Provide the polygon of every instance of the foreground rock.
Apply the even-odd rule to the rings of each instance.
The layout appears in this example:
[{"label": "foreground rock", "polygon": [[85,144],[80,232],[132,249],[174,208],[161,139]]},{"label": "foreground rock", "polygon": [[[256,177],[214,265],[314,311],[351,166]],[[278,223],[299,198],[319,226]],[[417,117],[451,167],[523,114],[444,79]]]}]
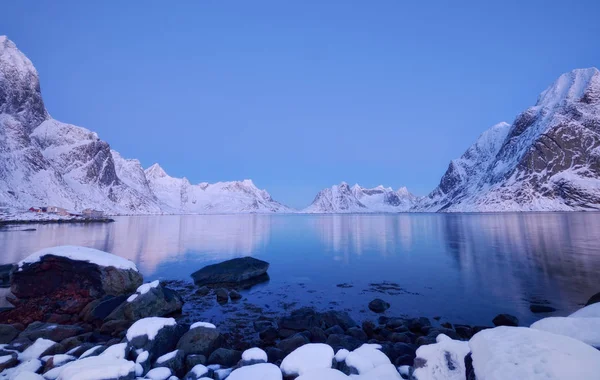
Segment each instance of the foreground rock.
[{"label": "foreground rock", "polygon": [[268,281],[267,271],[270,263],[250,257],[243,257],[230,260],[217,264],[207,266],[195,272],[191,275],[197,286],[207,286],[214,287],[218,286],[233,287],[247,287],[261,282]]},{"label": "foreground rock", "polygon": [[13,272],[11,282],[11,292],[18,298],[36,297],[42,295],[53,295],[65,289],[87,294],[91,297],[96,298],[106,295],[119,295],[133,293],[142,283],[143,279],[136,267],[131,261],[122,258],[96,249],[73,246],[60,246],[39,251],[29,256],[18,264],[18,269]]},{"label": "foreground rock", "polygon": [[596,379],[600,374],[600,351],[580,341],[567,337],[533,329],[518,327],[499,327],[479,332],[470,340],[469,345],[472,351],[472,371],[477,379],[544,379],[551,380],[574,379]]},{"label": "foreground rock", "polygon": [[62,246],[45,249],[32,254],[17,265],[11,275],[11,292],[17,298],[9,299],[15,306],[13,310],[0,314],[0,323],[11,323],[18,322],[27,325],[34,321],[61,323],[71,323],[79,320],[79,313],[92,301],[107,296],[111,297],[131,294],[144,282],[134,263],[109,253],[89,248],[72,246]]},{"label": "foreground rock", "polygon": [[151,316],[161,317],[170,315],[181,310],[183,305],[183,301],[177,293],[167,288],[161,286],[158,281],[142,285],[129,297],[105,318],[106,321],[115,320],[123,320],[134,321]]}]

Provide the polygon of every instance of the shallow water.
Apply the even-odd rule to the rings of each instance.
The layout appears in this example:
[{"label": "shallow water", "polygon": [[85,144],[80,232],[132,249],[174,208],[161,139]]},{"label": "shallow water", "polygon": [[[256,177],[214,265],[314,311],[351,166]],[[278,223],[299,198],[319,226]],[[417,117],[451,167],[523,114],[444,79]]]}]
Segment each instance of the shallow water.
[{"label": "shallow water", "polygon": [[[392,303],[387,315],[438,316],[451,322],[489,325],[492,318],[500,312],[515,314],[523,323],[530,323],[545,315],[534,315],[529,310],[530,302],[547,302],[559,310],[553,315],[566,315],[579,307],[593,294],[600,291],[600,213],[529,213],[525,214],[449,214],[339,215],[206,215],[117,217],[115,223],[91,225],[37,225],[34,232],[0,231],[0,263],[16,262],[40,248],[68,244],[88,246],[114,253],[135,262],[147,280],[160,279],[190,279],[190,274],[205,265],[244,255],[251,255],[270,262],[270,282],[243,294],[251,301],[264,306],[314,305],[319,308],[349,309],[356,318],[376,316],[366,308],[370,300],[378,296]],[[383,291],[368,284],[383,282],[396,284]],[[337,287],[344,282],[350,287]]]}]

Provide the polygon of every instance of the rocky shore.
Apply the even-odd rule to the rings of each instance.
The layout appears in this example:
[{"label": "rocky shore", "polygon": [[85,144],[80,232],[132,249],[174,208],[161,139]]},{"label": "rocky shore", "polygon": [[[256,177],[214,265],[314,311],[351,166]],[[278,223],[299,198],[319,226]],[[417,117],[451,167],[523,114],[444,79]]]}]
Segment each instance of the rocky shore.
[{"label": "rocky shore", "polygon": [[[143,277],[132,262],[102,251],[81,247],[68,246],[45,249],[4,270],[3,284],[10,285],[12,309],[0,312],[0,379],[113,380],[117,379],[190,380],[208,379],[249,380],[315,380],[358,379],[362,380],[435,379],[598,379],[600,373],[600,295],[593,296],[585,307],[567,317],[547,317],[528,327],[520,327],[516,317],[505,314],[498,315],[489,326],[471,326],[441,322],[436,319],[381,316],[375,320],[354,321],[346,311],[305,308],[291,309],[283,314],[246,306],[245,319],[237,315],[219,327],[207,321],[193,321],[182,311],[186,303],[202,308],[217,302],[221,305],[238,302],[246,289],[268,278],[268,263],[252,258],[237,259],[200,269],[192,276],[195,284],[143,282]],[[373,313],[382,313],[390,306],[385,300],[376,298],[366,305]]]}]

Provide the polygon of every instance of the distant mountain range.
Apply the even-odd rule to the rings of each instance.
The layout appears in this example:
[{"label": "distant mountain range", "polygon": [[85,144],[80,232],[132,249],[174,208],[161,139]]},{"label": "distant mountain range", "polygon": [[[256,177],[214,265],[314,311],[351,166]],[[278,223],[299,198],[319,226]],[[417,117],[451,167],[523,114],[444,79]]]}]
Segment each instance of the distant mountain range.
[{"label": "distant mountain range", "polygon": [[307,213],[357,213],[380,212],[407,212],[416,204],[419,198],[412,194],[404,187],[396,191],[391,189],[380,186],[373,188],[363,188],[357,184],[351,187],[347,183],[343,182],[342,183],[323,190],[318,193],[311,205],[301,211]]},{"label": "distant mountain range", "polygon": [[[488,130],[458,159],[452,161],[437,187],[426,197],[417,197],[404,188],[395,191],[381,186],[370,189],[341,183],[318,193],[311,205],[299,212],[312,213],[398,212],[567,211],[600,210],[600,72],[593,67],[564,74],[539,97],[537,104],[519,115],[513,124],[500,123]],[[6,36],[0,36],[0,207],[23,209],[33,206],[52,205],[76,211],[89,207],[114,214],[298,212],[274,200],[267,191],[258,189],[251,180],[192,184],[185,178],[172,178],[156,163],[145,171],[138,160],[125,159],[94,132],[53,119],[46,110],[42,98],[37,71],[27,57]]]}]

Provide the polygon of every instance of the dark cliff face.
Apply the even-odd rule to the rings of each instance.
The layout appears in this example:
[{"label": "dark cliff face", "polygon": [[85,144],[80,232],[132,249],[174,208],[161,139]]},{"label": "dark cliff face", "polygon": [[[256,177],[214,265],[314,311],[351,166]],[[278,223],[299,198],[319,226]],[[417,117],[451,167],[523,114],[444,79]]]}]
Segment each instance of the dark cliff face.
[{"label": "dark cliff face", "polygon": [[17,48],[13,42],[9,40],[4,36],[0,36],[0,115],[2,113],[11,115],[25,126],[28,131],[31,131],[44,120],[48,117],[41,94],[39,79],[36,71],[31,63]]}]

